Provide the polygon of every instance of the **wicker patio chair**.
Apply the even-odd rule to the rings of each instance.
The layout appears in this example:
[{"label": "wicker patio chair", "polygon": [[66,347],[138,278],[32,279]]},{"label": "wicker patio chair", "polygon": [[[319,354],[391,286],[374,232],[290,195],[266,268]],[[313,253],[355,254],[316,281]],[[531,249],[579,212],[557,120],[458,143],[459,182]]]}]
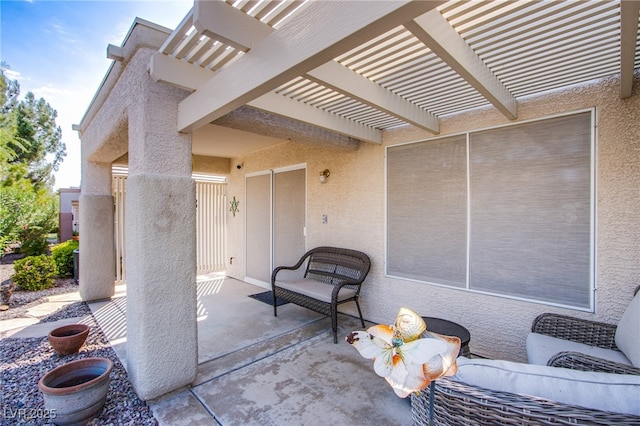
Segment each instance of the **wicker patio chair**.
[{"label": "wicker patio chair", "polygon": [[[337,320],[338,306],[351,301],[355,301],[363,329],[365,325],[358,300],[361,286],[369,271],[371,265],[369,257],[361,252],[348,249],[332,247],[317,247],[306,252],[294,266],[280,266],[274,269],[271,278],[272,290],[274,294],[274,316],[277,316],[276,296],[301,306],[331,317],[334,343],[337,343]],[[303,279],[290,280],[278,279],[278,273],[285,270],[298,270],[306,264]]]},{"label": "wicker patio chair", "polygon": [[577,352],[565,351],[558,353],[551,358],[547,365],[556,367],[560,367],[584,371],[591,371],[612,373],[619,374],[627,374],[640,375],[640,368],[627,365],[584,354]]},{"label": "wicker patio chair", "polygon": [[[618,325],[581,319],[564,315],[549,313],[545,313],[538,316],[533,322],[531,331],[535,333],[611,350],[621,352],[615,342],[615,336]],[[577,352],[566,351],[557,353],[549,359],[547,365],[587,371],[594,371],[640,375],[640,368],[595,357]],[[640,286],[634,290],[634,296],[640,290]]]},{"label": "wicker patio chair", "polygon": [[[438,379],[436,383],[434,397],[434,424],[439,425],[492,426],[517,425],[640,425],[640,417],[627,414],[614,413],[568,405],[531,396],[492,390],[470,385],[450,379]],[[412,395],[412,417],[416,425],[429,425],[429,387],[417,395]]]}]

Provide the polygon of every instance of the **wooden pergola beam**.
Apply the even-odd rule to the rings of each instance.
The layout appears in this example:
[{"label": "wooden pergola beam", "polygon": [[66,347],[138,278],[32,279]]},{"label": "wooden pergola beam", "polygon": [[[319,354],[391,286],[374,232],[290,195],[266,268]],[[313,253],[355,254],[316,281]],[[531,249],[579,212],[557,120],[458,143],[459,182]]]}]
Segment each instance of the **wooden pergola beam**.
[{"label": "wooden pergola beam", "polygon": [[204,35],[240,50],[247,51],[255,44],[261,41],[274,31],[273,29],[259,20],[245,13],[222,0],[196,0],[194,3],[193,16],[193,25],[200,34]]},{"label": "wooden pergola beam", "polygon": [[150,66],[150,75],[155,81],[159,81],[176,86],[189,91],[194,91],[200,86],[208,81],[214,74],[213,72],[200,67],[185,61],[182,61],[161,53],[156,53],[151,57]]},{"label": "wooden pergola beam", "polygon": [[406,0],[386,1],[356,2],[344,0],[311,2],[301,10],[296,20],[291,20],[258,43],[224,71],[215,75],[178,105],[178,127],[180,131],[189,131],[213,121],[238,107],[246,104],[298,76],[304,74],[373,37],[400,25],[440,5],[444,1],[414,1]]},{"label": "wooden pergola beam", "polygon": [[439,133],[439,121],[436,116],[410,102],[335,61],[330,61],[308,72],[307,77],[314,81],[395,117],[436,134]]},{"label": "wooden pergola beam", "polygon": [[382,144],[382,131],[356,122],[320,109],[272,92],[270,92],[248,103],[249,106],[301,121],[347,136],[360,140],[372,143]]},{"label": "wooden pergola beam", "polygon": [[[361,124],[285,97],[274,92],[270,92],[248,103],[248,105],[269,112],[309,123],[356,139],[374,143],[382,143],[382,131]],[[151,59],[150,68],[150,75],[157,81],[161,81],[189,91],[194,91],[201,85],[207,82],[215,73],[184,61],[179,60],[157,52]]]},{"label": "wooden pergola beam", "polygon": [[403,25],[455,71],[508,118],[514,120],[517,116],[517,102],[515,98],[498,79],[464,40],[437,10],[432,10]]},{"label": "wooden pergola beam", "polygon": [[621,1],[620,24],[621,44],[620,63],[621,81],[620,96],[624,99],[632,96],[635,61],[636,46],[638,35],[638,21],[640,13],[640,1],[634,0]]}]

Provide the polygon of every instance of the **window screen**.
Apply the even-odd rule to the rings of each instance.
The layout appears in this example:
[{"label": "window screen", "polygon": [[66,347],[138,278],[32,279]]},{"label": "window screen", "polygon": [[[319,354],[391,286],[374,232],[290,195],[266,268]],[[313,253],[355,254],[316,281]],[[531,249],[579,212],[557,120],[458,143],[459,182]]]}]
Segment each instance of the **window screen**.
[{"label": "window screen", "polygon": [[577,114],[470,133],[463,135],[387,148],[387,275],[444,285],[467,288],[471,290],[587,309],[591,308],[593,225],[591,111]]},{"label": "window screen", "polygon": [[588,308],[590,304],[591,169],[590,164],[590,113],[563,117],[470,134],[470,183],[471,207],[469,264],[470,269],[469,286],[472,289]]},{"label": "window screen", "polygon": [[394,276],[459,287],[466,287],[467,208],[466,135],[388,148],[387,155],[387,274]]}]

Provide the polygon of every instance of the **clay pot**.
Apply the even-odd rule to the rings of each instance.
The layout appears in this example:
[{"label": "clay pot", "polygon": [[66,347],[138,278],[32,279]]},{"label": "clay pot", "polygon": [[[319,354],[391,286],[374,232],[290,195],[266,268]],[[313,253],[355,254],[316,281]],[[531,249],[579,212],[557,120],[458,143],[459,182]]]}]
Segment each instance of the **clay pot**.
[{"label": "clay pot", "polygon": [[89,326],[82,324],[73,324],[57,328],[51,331],[48,336],[48,340],[55,351],[60,355],[66,355],[78,352],[80,348],[84,343],[89,333]]},{"label": "clay pot", "polygon": [[52,414],[51,418],[54,423],[60,425],[83,425],[100,414],[105,402],[109,386],[110,375],[113,365],[112,361],[106,358],[95,357],[73,361],[62,365],[46,373],[38,382],[38,386],[44,397],[45,409]]}]

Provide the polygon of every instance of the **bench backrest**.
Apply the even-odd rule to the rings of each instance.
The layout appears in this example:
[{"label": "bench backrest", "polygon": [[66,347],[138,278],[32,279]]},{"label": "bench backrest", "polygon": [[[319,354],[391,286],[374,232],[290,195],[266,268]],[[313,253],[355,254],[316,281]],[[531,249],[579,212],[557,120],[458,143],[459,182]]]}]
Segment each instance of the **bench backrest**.
[{"label": "bench backrest", "polygon": [[336,284],[348,282],[354,287],[358,287],[364,280],[369,272],[371,263],[369,257],[365,254],[355,250],[331,247],[318,247],[309,251],[304,255],[309,257],[304,277],[311,279],[331,284]]}]

